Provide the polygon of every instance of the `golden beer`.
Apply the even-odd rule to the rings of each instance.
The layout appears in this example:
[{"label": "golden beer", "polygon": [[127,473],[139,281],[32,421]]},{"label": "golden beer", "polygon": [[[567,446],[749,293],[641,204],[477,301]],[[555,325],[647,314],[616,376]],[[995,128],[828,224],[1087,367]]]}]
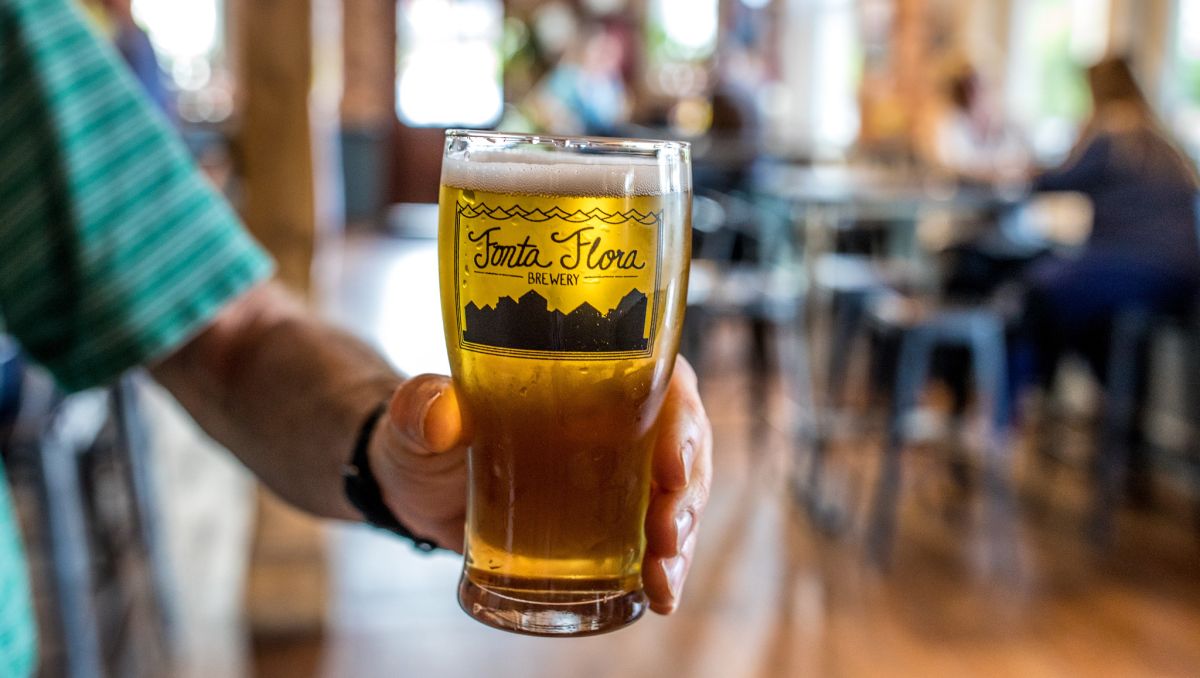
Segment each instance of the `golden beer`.
[{"label": "golden beer", "polygon": [[628,624],[642,614],[641,564],[645,549],[644,523],[650,492],[650,464],[657,417],[674,361],[683,314],[690,242],[690,177],[686,171],[686,148],[670,144],[681,163],[664,171],[658,147],[646,143],[648,157],[628,154],[581,154],[555,148],[562,140],[538,140],[551,148],[530,150],[523,138],[487,133],[449,133],[442,177],[439,246],[443,314],[451,367],[472,435],[464,575],[459,596],[465,610],[481,621],[507,630],[550,635],[596,633]]}]

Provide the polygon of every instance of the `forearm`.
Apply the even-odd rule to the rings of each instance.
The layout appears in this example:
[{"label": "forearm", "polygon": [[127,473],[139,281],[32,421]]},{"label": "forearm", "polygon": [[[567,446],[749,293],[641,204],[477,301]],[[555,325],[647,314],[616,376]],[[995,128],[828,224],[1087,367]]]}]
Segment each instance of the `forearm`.
[{"label": "forearm", "polygon": [[311,513],[333,518],[358,519],[360,515],[343,497],[340,470],[348,459],[360,425],[370,410],[390,396],[402,378],[374,351],[360,341],[317,320],[277,285],[269,284],[252,291],[226,309],[210,327],[151,371],[157,380],[165,386],[209,434],[239,457],[264,483],[289,502]]}]

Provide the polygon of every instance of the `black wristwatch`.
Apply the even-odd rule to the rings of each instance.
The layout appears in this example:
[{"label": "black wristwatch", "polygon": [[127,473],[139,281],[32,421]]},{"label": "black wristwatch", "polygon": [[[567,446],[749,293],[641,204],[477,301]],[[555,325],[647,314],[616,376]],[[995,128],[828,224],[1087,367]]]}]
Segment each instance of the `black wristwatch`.
[{"label": "black wristwatch", "polygon": [[366,522],[375,527],[386,530],[412,541],[416,548],[425,552],[432,552],[439,547],[430,540],[417,536],[401,523],[384,502],[379,485],[370,467],[368,453],[371,436],[377,422],[387,409],[386,401],[372,410],[363,423],[358,434],[350,461],[343,468],[344,491],[349,502],[361,512]]}]

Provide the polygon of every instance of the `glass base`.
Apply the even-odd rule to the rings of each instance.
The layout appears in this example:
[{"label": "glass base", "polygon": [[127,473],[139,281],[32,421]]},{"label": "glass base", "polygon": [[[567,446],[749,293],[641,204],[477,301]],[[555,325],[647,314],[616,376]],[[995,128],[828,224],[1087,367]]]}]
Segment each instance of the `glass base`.
[{"label": "glass base", "polygon": [[505,631],[538,636],[578,637],[610,632],[631,624],[642,616],[649,606],[644,590],[582,593],[547,593],[498,591],[476,584],[465,573],[460,582],[458,599],[461,607],[468,615],[485,624]]}]

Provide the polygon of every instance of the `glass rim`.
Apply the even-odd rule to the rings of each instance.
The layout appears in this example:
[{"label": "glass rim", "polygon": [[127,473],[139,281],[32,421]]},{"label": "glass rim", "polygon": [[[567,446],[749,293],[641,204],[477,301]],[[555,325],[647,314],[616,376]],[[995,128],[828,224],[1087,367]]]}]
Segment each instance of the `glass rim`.
[{"label": "glass rim", "polygon": [[681,152],[690,150],[691,143],[686,141],[654,139],[643,139],[627,137],[604,137],[519,133],[461,128],[451,128],[445,130],[445,139],[461,138],[466,139],[497,140],[531,144],[548,144],[556,148],[567,150],[580,147],[605,148],[635,152],[647,152],[665,150]]}]

